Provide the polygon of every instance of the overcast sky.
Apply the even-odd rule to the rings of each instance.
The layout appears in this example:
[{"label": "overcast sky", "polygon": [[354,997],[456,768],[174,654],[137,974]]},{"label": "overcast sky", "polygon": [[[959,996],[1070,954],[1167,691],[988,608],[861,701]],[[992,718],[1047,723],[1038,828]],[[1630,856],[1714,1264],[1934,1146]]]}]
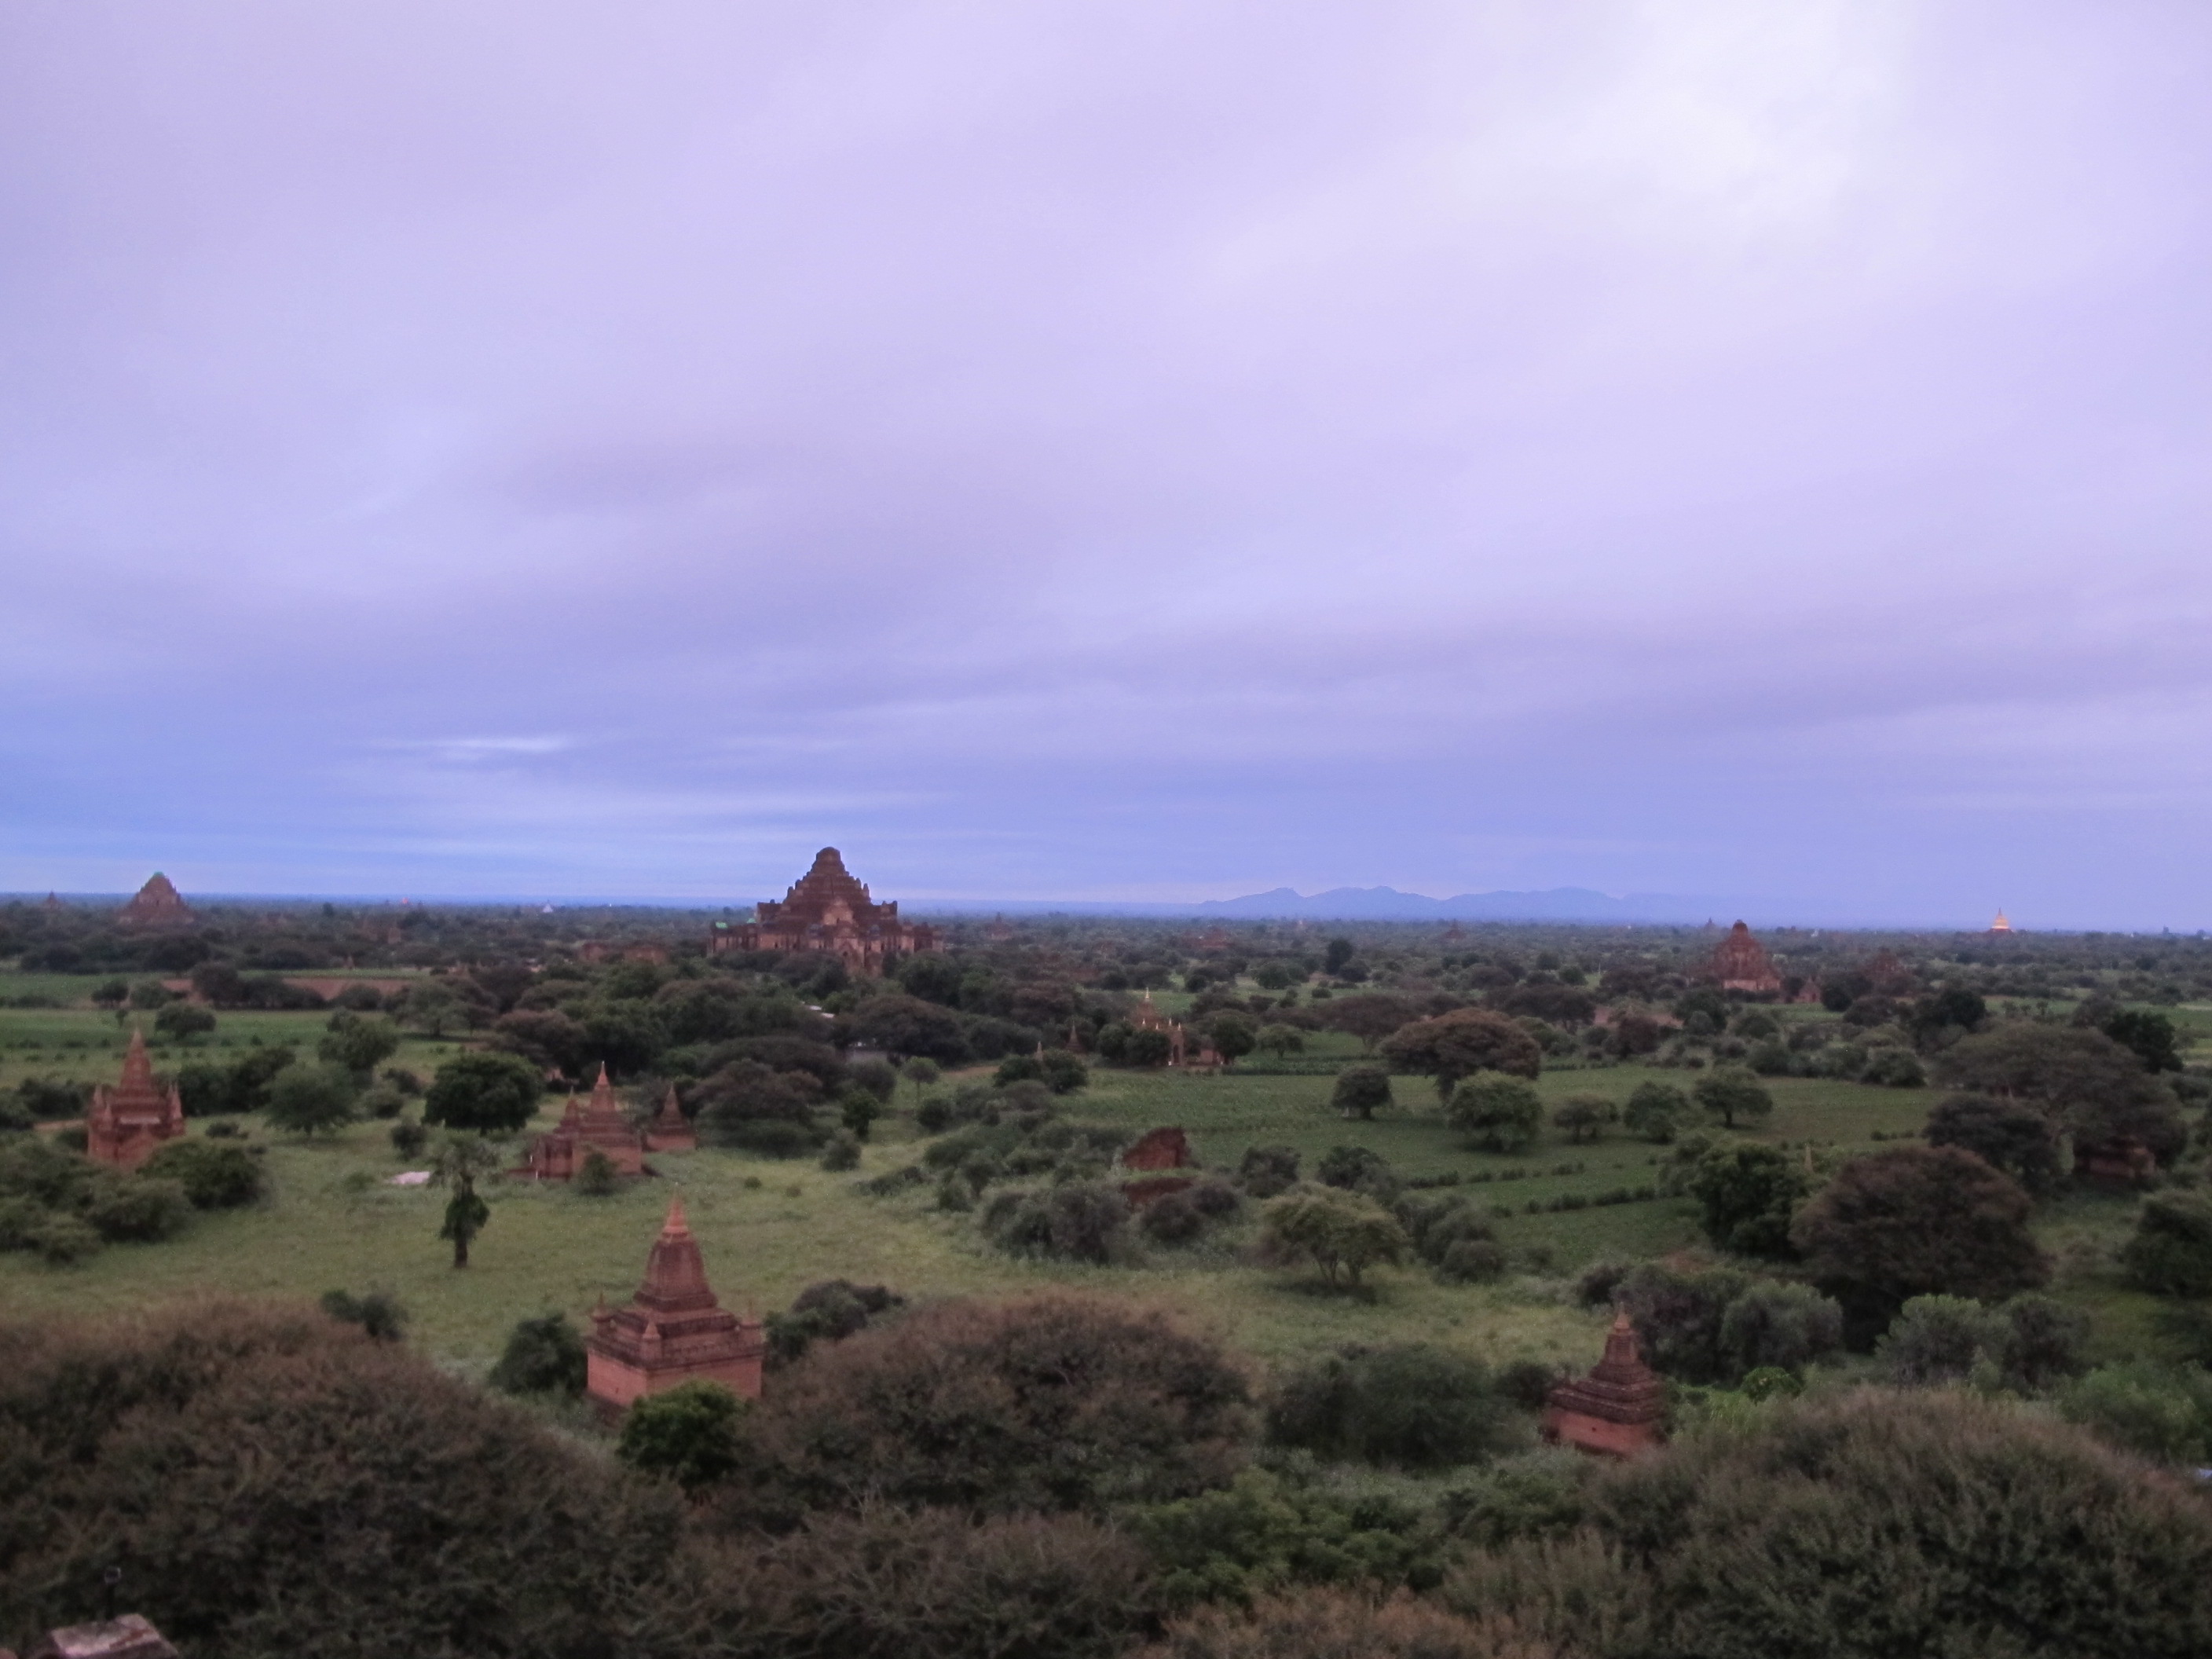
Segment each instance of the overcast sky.
[{"label": "overcast sky", "polygon": [[187,891],[770,896],[833,841],[881,896],[1182,899],[1382,882],[1431,894],[1532,886],[1777,896],[1814,915],[2073,927],[2211,926],[2212,6],[2177,3],[268,3],[16,0],[0,11],[0,889],[118,890],[162,867]]}]

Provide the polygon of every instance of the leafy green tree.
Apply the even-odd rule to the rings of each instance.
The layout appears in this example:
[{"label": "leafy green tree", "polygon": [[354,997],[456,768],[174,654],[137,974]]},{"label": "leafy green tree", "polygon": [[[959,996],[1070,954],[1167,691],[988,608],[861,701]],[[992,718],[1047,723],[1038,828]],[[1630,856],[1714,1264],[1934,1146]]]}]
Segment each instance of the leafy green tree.
[{"label": "leafy green tree", "polygon": [[938,1062],[926,1057],[917,1056],[908,1060],[900,1067],[900,1075],[913,1085],[917,1103],[927,1089],[939,1081],[942,1073]]},{"label": "leafy green tree", "polygon": [[927,1059],[945,1065],[957,1065],[969,1058],[970,1051],[962,1021],[951,1009],[934,1000],[891,992],[871,996],[849,1015],[854,1036],[900,1059]]},{"label": "leafy green tree", "polygon": [[1279,1060],[1290,1054],[1304,1052],[1304,1035],[1296,1027],[1278,1023],[1272,1023],[1262,1026],[1257,1036],[1256,1045],[1259,1049],[1270,1054]]},{"label": "leafy green tree", "polygon": [[1322,1020],[1327,1028],[1358,1037],[1367,1053],[1373,1053],[1377,1043],[1414,1019],[1418,1011],[1407,999],[1388,993],[1365,993],[1331,1000]]},{"label": "leafy green tree", "polygon": [[2009,1020],[1950,1046],[1934,1062],[1938,1082],[1953,1090],[2022,1102],[2041,1109],[2081,1147],[2101,1146],[2128,1138],[2142,1142],[2162,1163],[2171,1161],[2186,1145],[2186,1130],[2172,1092],[2145,1070],[2136,1054],[2099,1030]]},{"label": "leafy green tree", "polygon": [[1389,1109],[1393,1103],[1389,1074],[1381,1066],[1355,1063],[1339,1073],[1332,1094],[1332,1103],[1340,1116],[1370,1121],[1376,1110]]},{"label": "leafy green tree", "polygon": [[1461,1079],[1484,1070],[1534,1079],[1540,1073],[1542,1052],[1538,1042],[1516,1019],[1485,1010],[1462,1009],[1434,1018],[1415,1021],[1395,1032],[1381,1045],[1383,1056],[1395,1070],[1434,1076],[1439,1098],[1449,1101]]},{"label": "leafy green tree", "polygon": [[489,1218],[489,1208],[476,1190],[476,1182],[495,1173],[502,1162],[499,1146],[477,1134],[448,1133],[440,1137],[431,1158],[431,1186],[452,1188],[439,1237],[453,1243],[454,1268],[467,1268],[471,1245]]},{"label": "leafy green tree", "polygon": [[142,1168],[147,1176],[179,1182],[190,1202],[199,1210],[238,1207],[255,1202],[264,1191],[261,1164],[245,1147],[194,1138],[172,1140],[159,1147]]},{"label": "leafy green tree", "polygon": [[2106,1020],[2100,1028],[2103,1034],[2134,1054],[2148,1073],[2179,1072],[2183,1069],[2178,1030],[2170,1017],[2156,1012],[2142,1010],[2122,1010]]},{"label": "leafy green tree", "polygon": [[489,1378],[492,1387],[514,1395],[552,1395],[580,1399],[586,1384],[587,1357],[582,1336],[565,1315],[556,1311],[518,1322]]},{"label": "leafy green tree", "polygon": [[189,1043],[216,1030],[217,1023],[216,1016],[207,1009],[180,1002],[175,1002],[161,1008],[155,1016],[154,1024],[157,1034],[178,1043]]},{"label": "leafy green tree", "polygon": [[465,1023],[464,1005],[452,989],[434,981],[422,981],[410,986],[387,1006],[411,1027],[435,1039]]},{"label": "leafy green tree", "polygon": [[2169,1366],[2147,1360],[2133,1360],[2094,1369],[2063,1392],[2059,1401],[2061,1414],[2110,1443],[2157,1462],[2192,1469],[2212,1464],[2212,1374],[2195,1365]]},{"label": "leafy green tree", "polygon": [[1129,1030],[1123,1046],[1123,1063],[1135,1068],[1155,1068],[1167,1064],[1172,1051],[1171,1040],[1166,1032],[1156,1029],[1142,1028]]},{"label": "leafy green tree", "polygon": [[1225,1068],[1232,1068],[1237,1060],[1252,1052],[1257,1042],[1257,1026],[1249,1016],[1232,1010],[1225,1010],[1214,1016],[1208,1029],[1208,1034],[1216,1050],[1222,1057]]},{"label": "leafy green tree", "polygon": [[326,1064],[337,1066],[358,1078],[367,1078],[376,1067],[398,1050],[400,1035],[389,1019],[343,1009],[331,1018],[328,1029],[318,1044],[318,1057]]},{"label": "leafy green tree", "polygon": [[1958,1146],[2020,1182],[2032,1194],[2046,1197],[2063,1187],[2066,1176],[2057,1126],[2047,1113],[2025,1102],[1975,1094],[1948,1095],[1930,1111],[1923,1133],[1930,1146]]},{"label": "leafy green tree", "polygon": [[1241,1161],[1237,1178],[1249,1195],[1256,1199],[1271,1198],[1286,1191],[1298,1183],[1301,1156],[1294,1147],[1276,1146],[1248,1147]]},{"label": "leafy green tree", "polygon": [[1771,1096],[1751,1072],[1738,1066],[1721,1066],[1707,1073],[1694,1085],[1692,1092],[1695,1103],[1733,1130],[1740,1118],[1750,1123],[1764,1122],[1775,1109]]},{"label": "leafy green tree", "polygon": [[1905,1147],[1851,1158],[1798,1212],[1790,1233],[1815,1281],[1844,1304],[1853,1334],[1868,1341],[1911,1297],[1943,1293],[1991,1300],[2043,1285],[2050,1270],[2029,1230],[2033,1200],[2017,1183],[1960,1147]]},{"label": "leafy green tree", "polygon": [[1800,1377],[1808,1366],[1838,1352],[1842,1344],[1843,1313],[1838,1304],[1807,1285],[1763,1279],[1753,1282],[1728,1303],[1719,1327],[1718,1350],[1729,1370],[1741,1376],[1771,1367]]},{"label": "leafy green tree", "polygon": [[1324,951],[1324,971],[1332,975],[1339,975],[1355,956],[1357,948],[1354,943],[1348,939],[1339,937],[1328,940]]},{"label": "leafy green tree", "polygon": [[884,1109],[882,1103],[874,1094],[865,1089],[849,1088],[839,1097],[840,1120],[843,1129],[857,1142],[867,1139],[872,1123]]},{"label": "leafy green tree", "polygon": [[1670,1144],[1681,1124],[1689,1117],[1692,1109],[1690,1099],[1681,1090],[1668,1084],[1651,1081],[1639,1085],[1632,1093],[1621,1115],[1624,1127],[1641,1139],[1656,1144]]},{"label": "leafy green tree", "polygon": [[1523,1079],[1497,1072],[1477,1072],[1458,1083],[1444,1110],[1448,1124],[1468,1136],[1474,1146],[1496,1152],[1507,1153],[1522,1151],[1535,1141],[1543,1118],[1542,1099],[1533,1085]]},{"label": "leafy green tree", "polygon": [[356,1114],[355,1095],[350,1077],[336,1067],[291,1066],[280,1072],[270,1087],[264,1115],[271,1127],[291,1133],[307,1134],[333,1131],[353,1120]]},{"label": "leafy green tree", "polygon": [[2212,1203],[2197,1193],[2179,1191],[2152,1194],[2144,1200],[2134,1234],[2123,1249],[2121,1260],[2131,1285],[2154,1294],[2192,1297],[2212,1297]]},{"label": "leafy green tree", "polygon": [[1391,1213],[1370,1198],[1327,1187],[1302,1187],[1267,1201],[1261,1212],[1263,1249],[1278,1260],[1307,1260],[1320,1270],[1325,1282],[1333,1286],[1341,1282],[1358,1288],[1366,1269],[1379,1264],[1398,1265],[1412,1252],[1412,1243],[1403,1227]]},{"label": "leafy green tree", "polygon": [[1567,1097],[1553,1111],[1553,1124],[1565,1133],[1572,1145],[1601,1139],[1606,1127],[1618,1118],[1619,1111],[1608,1097],[1593,1093],[1579,1093]]},{"label": "leafy green tree", "polygon": [[1799,1164],[1775,1147],[1749,1144],[1723,1144],[1707,1152],[1690,1170],[1684,1189],[1700,1205],[1703,1230],[1717,1248],[1736,1254],[1787,1260],[1795,1256],[1789,1233],[1795,1211],[1812,1190],[1813,1180]]},{"label": "leafy green tree", "polygon": [[319,1301],[322,1310],[334,1320],[360,1327],[374,1341],[397,1342],[402,1340],[409,1315],[389,1291],[373,1291],[358,1297],[341,1289],[325,1292]]},{"label": "leafy green tree", "polygon": [[635,1401],[625,1414],[617,1447],[617,1457],[633,1468],[672,1479],[687,1492],[696,1493],[730,1476],[741,1464],[747,1403],[723,1384],[696,1379]]},{"label": "leafy green tree", "polygon": [[423,1111],[425,1122],[453,1129],[509,1134],[526,1127],[534,1113],[544,1086],[538,1069],[517,1054],[492,1053],[471,1053],[459,1055],[441,1066],[427,1091]]},{"label": "leafy green tree", "polygon": [[1078,1055],[1061,1048],[1048,1048],[1038,1059],[1040,1079],[1055,1095],[1071,1094],[1087,1087],[1090,1079],[1088,1068]]},{"label": "leafy green tree", "polygon": [[1277,1444],[1305,1449],[1330,1462],[1353,1459],[1414,1469],[1440,1468],[1472,1462],[1506,1449],[1511,1437],[1510,1412],[1485,1364],[1470,1356],[1423,1343],[1374,1348],[1353,1347],[1291,1373],[1278,1387],[1267,1409],[1267,1437]]},{"label": "leafy green tree", "polygon": [[1889,1381],[1899,1386],[1931,1386],[1966,1381],[1983,1364],[1993,1370],[2008,1330],[2004,1316],[1970,1298],[1944,1295],[1923,1295],[1907,1300],[1876,1346],[1876,1356],[1884,1366]]}]

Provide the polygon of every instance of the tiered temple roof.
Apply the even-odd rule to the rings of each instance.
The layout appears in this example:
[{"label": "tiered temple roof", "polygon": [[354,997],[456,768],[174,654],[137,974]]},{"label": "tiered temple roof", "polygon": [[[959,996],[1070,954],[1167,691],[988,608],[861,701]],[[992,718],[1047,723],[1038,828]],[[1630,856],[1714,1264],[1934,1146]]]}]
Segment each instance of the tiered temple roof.
[{"label": "tiered temple roof", "polygon": [[1585,1377],[1561,1383],[1551,1389],[1540,1423],[1544,1440],[1604,1455],[1626,1457],[1659,1443],[1664,1437],[1665,1384],[1643,1361],[1633,1328],[1625,1310],[1619,1312],[1607,1335],[1603,1358]]},{"label": "tiered temple roof", "polygon": [[592,1151],[599,1151],[621,1174],[635,1175],[642,1173],[643,1140],[623,1111],[604,1065],[587,1101],[571,1096],[561,1122],[554,1130],[538,1138],[530,1152],[528,1173],[540,1179],[568,1180],[579,1173]]},{"label": "tiered temple roof", "polygon": [[1746,923],[1739,920],[1716,947],[1706,973],[1718,981],[1723,990],[1739,990],[1756,994],[1779,992],[1782,980],[1763,945],[1750,932]]},{"label": "tiered temple roof", "polygon": [[889,959],[899,954],[936,951],[944,948],[934,927],[901,921],[896,902],[874,902],[866,886],[850,875],[836,848],[821,848],[808,872],[788,889],[784,901],[759,902],[753,924],[716,924],[709,944],[712,954],[734,950],[815,952],[835,956],[853,973],[865,976],[881,975]]},{"label": "tiered temple roof", "polygon": [[197,918],[165,873],[156,872],[147,881],[137,895],[123,907],[117,918],[122,925],[137,927],[163,927],[190,926]]},{"label": "tiered temple roof", "polygon": [[87,1117],[87,1152],[96,1161],[131,1170],[144,1163],[163,1142],[185,1133],[180,1097],[173,1086],[165,1091],[156,1080],[142,1033],[134,1028],[118,1085],[96,1088]]},{"label": "tiered temple roof", "polygon": [[689,1228],[679,1194],[672,1200],[662,1231],[651,1251],[643,1283],[632,1303],[611,1312],[603,1305],[592,1313],[593,1331],[586,1340],[588,1395],[602,1411],[618,1413],[637,1400],[697,1379],[720,1382],[744,1399],[760,1396],[765,1343],[763,1322],[722,1310],[706,1278],[700,1246]]},{"label": "tiered temple roof", "polygon": [[697,1144],[696,1130],[682,1111],[676,1087],[671,1084],[660,1109],[646,1127],[646,1147],[647,1151],[696,1150]]}]

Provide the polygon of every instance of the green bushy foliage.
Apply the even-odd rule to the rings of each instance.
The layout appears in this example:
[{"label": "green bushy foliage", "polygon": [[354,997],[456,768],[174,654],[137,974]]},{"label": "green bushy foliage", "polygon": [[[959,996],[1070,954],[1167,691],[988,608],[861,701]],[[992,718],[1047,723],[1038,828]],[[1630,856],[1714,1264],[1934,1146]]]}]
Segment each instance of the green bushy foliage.
[{"label": "green bushy foliage", "polygon": [[2062,1415],[2112,1444],[2160,1463],[2195,1468],[2212,1464],[2212,1374],[2196,1365],[2170,1366],[2148,1361],[2132,1361],[2093,1370],[2066,1389],[2059,1401]]},{"label": "green bushy foliage", "polygon": [[1243,1374],[1217,1346],[1157,1312],[1132,1310],[1109,1299],[1057,1293],[1009,1303],[943,1302],[811,1352],[781,1373],[752,1415],[753,1462],[720,1500],[738,1516],[794,1517],[810,1509],[854,1509],[872,1503],[945,1505],[981,1512],[1103,1509],[1115,1503],[1168,1501],[1226,1483],[1242,1462],[1249,1427],[1249,1389]]},{"label": "green bushy foliage", "polygon": [[1385,1589],[1415,1580],[1431,1583],[1437,1575],[1436,1537],[1419,1508],[1382,1498],[1357,1501],[1260,1469],[1247,1469],[1226,1488],[1165,1504],[1139,1507],[1124,1514],[1124,1524],[1152,1557],[1162,1599],[1175,1607],[1215,1601],[1248,1604],[1255,1598],[1297,1583],[1366,1584]]},{"label": "green bushy foliage", "polygon": [[1561,1650],[1551,1643],[1519,1635],[1501,1620],[1458,1615],[1431,1601],[1401,1592],[1385,1600],[1340,1588],[1319,1586],[1259,1601],[1248,1611],[1217,1606],[1197,1609],[1170,1625],[1159,1643],[1139,1650],[1132,1659],[1561,1659]]},{"label": "green bushy foliage", "polygon": [[1282,1264],[1309,1262],[1320,1270],[1325,1284],[1358,1287],[1369,1267],[1401,1262],[1412,1250],[1412,1241],[1392,1212],[1366,1196],[1322,1186],[1301,1186],[1267,1201],[1261,1212],[1261,1249],[1266,1260]]},{"label": "green bushy foliage", "polygon": [[2134,1234],[2123,1249],[2121,1260],[2131,1285],[2155,1294],[2194,1297],[2212,1297],[2212,1202],[2195,1191],[2154,1194],[2144,1200]]},{"label": "green bushy foliage", "polygon": [[1534,1141],[1544,1117],[1541,1098],[1532,1084],[1520,1077],[1498,1072],[1478,1072],[1455,1085],[1444,1109],[1447,1121],[1478,1147],[1495,1152],[1508,1153],[1522,1151]]},{"label": "green bushy foliage", "polygon": [[618,1457],[632,1468],[671,1479],[690,1494],[727,1479],[743,1462],[743,1423],[750,1406],[726,1386],[711,1381],[693,1380],[635,1401],[624,1415],[617,1449]]},{"label": "green bushy foliage", "polygon": [[1474,1559],[1446,1581],[1444,1600],[1468,1611],[1513,1618],[1522,1632],[1589,1654],[1643,1659],[1771,1659],[1780,1654],[1885,1659],[1905,1654],[2048,1656],[2051,1659],[2176,1659],[2212,1650],[2212,1514],[2197,1498],[2069,1426],[1955,1391],[1864,1391],[1771,1403],[1725,1431],[1703,1434],[1593,1477],[1589,1525],[1561,1539],[1521,1544]]},{"label": "green bushy foliage", "polygon": [[1325,1459],[1350,1459],[1413,1468],[1445,1468],[1474,1462],[1508,1448],[1516,1434],[1513,1415],[1481,1362],[1449,1350],[1419,1344],[1370,1349],[1352,1347],[1285,1376],[1275,1389],[1267,1408],[1267,1434],[1275,1444],[1304,1449]]},{"label": "green bushy foliage", "polygon": [[375,1290],[358,1297],[340,1289],[325,1292],[319,1300],[322,1310],[332,1319],[358,1327],[374,1340],[397,1342],[403,1338],[408,1315],[392,1293]]},{"label": "green bushy foliage", "polygon": [[982,1213],[984,1234],[1000,1248],[1012,1253],[1050,1256],[1101,1264],[1129,1261],[1133,1257],[1129,1203],[1118,1188],[1104,1182],[1073,1182],[1040,1189],[1010,1189],[996,1195]]},{"label": "green bushy foliage", "polygon": [[581,1334],[564,1314],[553,1312],[517,1322],[488,1379],[493,1388],[511,1395],[551,1395],[580,1399],[586,1386],[587,1356]]},{"label": "green bushy foliage", "polygon": [[1779,1149],[1758,1144],[1726,1143],[1711,1147],[1687,1172],[1684,1185],[1686,1193],[1699,1204],[1704,1231],[1717,1248],[1735,1254],[1787,1261],[1796,1256],[1789,1232],[1797,1206],[1813,1189],[1813,1177],[1802,1165]]}]

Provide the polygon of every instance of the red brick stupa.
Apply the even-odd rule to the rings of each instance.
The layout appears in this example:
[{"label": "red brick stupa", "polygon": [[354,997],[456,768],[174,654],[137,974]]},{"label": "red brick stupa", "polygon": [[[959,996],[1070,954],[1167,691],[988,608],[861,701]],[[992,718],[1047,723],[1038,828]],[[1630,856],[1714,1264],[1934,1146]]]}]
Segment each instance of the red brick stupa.
[{"label": "red brick stupa", "polygon": [[163,1142],[184,1135],[185,1125],[179,1095],[173,1086],[164,1092],[155,1079],[142,1033],[134,1028],[118,1083],[112,1089],[104,1085],[96,1089],[87,1118],[88,1154],[94,1160],[127,1170],[142,1165]]},{"label": "red brick stupa", "polygon": [[1782,988],[1781,978],[1763,945],[1752,935],[1746,923],[1739,920],[1716,948],[1706,971],[1709,977],[1717,980],[1722,989],[1741,991],[1756,994],[1778,993]]},{"label": "red brick stupa", "polygon": [[166,875],[157,872],[148,880],[136,896],[123,907],[117,918],[119,924],[131,927],[150,927],[191,926],[197,917]]},{"label": "red brick stupa", "polygon": [[626,1117],[604,1065],[587,1102],[572,1095],[557,1128],[538,1138],[531,1151],[526,1173],[540,1180],[572,1180],[594,1150],[603,1154],[619,1173],[635,1176],[643,1172],[643,1139]]},{"label": "red brick stupa", "polygon": [[710,941],[710,953],[759,951],[822,953],[836,957],[854,975],[880,976],[889,959],[902,953],[939,951],[944,948],[934,927],[901,921],[896,902],[874,902],[866,886],[848,873],[836,848],[821,848],[807,874],[788,889],[785,901],[759,902],[752,925],[715,924]]},{"label": "red brick stupa", "polygon": [[722,1383],[743,1399],[759,1398],[765,1345],[763,1322],[723,1310],[706,1279],[701,1250],[685,1220],[680,1194],[672,1199],[663,1230],[650,1254],[644,1281],[632,1304],[610,1312],[603,1304],[592,1313],[592,1332],[587,1339],[587,1393],[602,1412],[617,1415],[637,1400],[697,1379]]},{"label": "red brick stupa", "polygon": [[1618,1313],[1607,1337],[1603,1358],[1585,1377],[1560,1383],[1551,1390],[1540,1423],[1540,1436],[1547,1443],[1568,1444],[1590,1453],[1627,1458],[1663,1441],[1664,1382],[1642,1362],[1635,1333],[1625,1310]]},{"label": "red brick stupa", "polygon": [[697,1140],[694,1127],[683,1114],[675,1087],[672,1085],[659,1111],[646,1127],[645,1143],[647,1151],[696,1150]]}]

